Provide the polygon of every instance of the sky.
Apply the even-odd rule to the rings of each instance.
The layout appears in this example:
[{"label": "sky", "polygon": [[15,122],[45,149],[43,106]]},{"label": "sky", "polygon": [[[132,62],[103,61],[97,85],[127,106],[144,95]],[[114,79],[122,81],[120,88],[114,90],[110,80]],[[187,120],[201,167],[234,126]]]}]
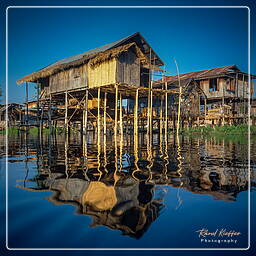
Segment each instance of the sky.
[{"label": "sky", "polygon": [[[20,78],[63,58],[69,57],[120,39],[139,31],[166,65],[166,69],[172,74],[177,74],[174,59],[178,62],[180,73],[182,73],[235,64],[243,71],[248,71],[248,8],[133,8],[81,8],[77,9],[71,8],[66,9],[60,8],[8,8],[8,80],[9,102],[16,102],[21,103],[25,101],[25,84],[17,85],[16,81]],[[29,99],[32,100],[35,95],[34,84],[30,82]],[[5,82],[5,77],[2,71],[0,77],[0,83],[4,88]],[[254,60],[251,64],[251,73],[256,73]]]}]

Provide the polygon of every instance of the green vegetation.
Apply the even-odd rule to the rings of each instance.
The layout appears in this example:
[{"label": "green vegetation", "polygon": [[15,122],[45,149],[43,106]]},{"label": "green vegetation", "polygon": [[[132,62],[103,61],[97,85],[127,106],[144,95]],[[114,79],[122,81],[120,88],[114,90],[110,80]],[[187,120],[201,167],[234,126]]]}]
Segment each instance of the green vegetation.
[{"label": "green vegetation", "polygon": [[19,129],[15,127],[11,127],[13,128],[3,129],[5,130],[0,130],[0,134],[7,134],[8,132],[8,135],[15,136],[13,135],[18,135],[19,131]]},{"label": "green vegetation", "polygon": [[[30,128],[29,130],[29,134],[33,136],[37,135],[39,131],[39,128],[35,127],[34,128]],[[52,128],[52,132],[57,134],[61,134],[65,131],[64,128]],[[49,135],[50,133],[50,129],[48,128],[43,128],[42,132],[43,132],[44,135]]]},{"label": "green vegetation", "polygon": [[[14,136],[19,134],[19,132],[25,132],[25,128],[21,129],[19,129],[15,127],[10,127],[10,128],[2,130],[0,130],[0,134],[4,134],[4,135],[8,134],[10,136]],[[39,130],[39,128],[35,127],[28,129],[28,134],[32,136],[36,136],[38,134]],[[51,128],[53,129],[53,133],[60,134],[61,134],[65,131],[64,128]],[[50,133],[50,129],[48,128],[43,128],[42,132],[43,132],[44,135],[49,135]],[[73,130],[70,131],[73,132]]]},{"label": "green vegetation", "polygon": [[[181,132],[182,134],[187,135],[195,134],[208,135],[226,135],[224,136],[233,135],[247,135],[248,133],[248,125],[244,125],[232,126],[224,125],[226,126],[220,126],[210,127],[210,126],[191,128],[183,129]],[[251,135],[256,135],[256,126],[252,126],[250,127]]]}]

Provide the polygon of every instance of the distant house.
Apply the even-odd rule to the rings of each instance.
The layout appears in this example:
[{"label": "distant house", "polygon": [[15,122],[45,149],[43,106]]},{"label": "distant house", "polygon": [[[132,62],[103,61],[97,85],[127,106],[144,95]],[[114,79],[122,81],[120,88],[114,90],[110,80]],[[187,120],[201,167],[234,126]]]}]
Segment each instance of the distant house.
[{"label": "distant house", "polygon": [[10,103],[8,104],[0,105],[0,129],[5,129],[7,124],[8,124],[9,127],[15,126],[21,123],[23,118],[22,105],[20,104],[14,103]]},{"label": "distant house", "polygon": [[[180,74],[180,79],[183,86],[189,83],[193,80],[197,82],[207,97],[208,102],[215,100],[222,99],[223,96],[226,99],[235,99],[248,98],[248,74],[242,71],[235,65],[226,66],[198,71]],[[178,76],[174,75],[172,76],[168,76],[167,79],[168,85],[177,85],[178,81]],[[251,86],[251,95],[254,91],[253,86]],[[254,80],[255,75],[250,77]]]},{"label": "distant house", "polygon": [[[200,97],[200,107],[197,102],[192,108],[196,109],[204,110],[203,105],[206,104],[205,109],[205,123],[214,124],[240,122],[247,114],[247,110],[248,98],[253,96],[254,90],[254,85],[251,80],[251,90],[249,93],[249,74],[242,72],[235,64],[227,66],[192,72],[180,74],[178,80],[178,75],[167,76],[165,81],[167,82],[168,88],[178,91],[179,86],[179,82],[183,89],[182,92],[186,95],[188,91],[187,88],[196,88],[199,93],[197,97]],[[157,81],[154,86],[158,87],[163,85],[163,81]],[[255,79],[256,76],[251,75],[251,79]]]}]

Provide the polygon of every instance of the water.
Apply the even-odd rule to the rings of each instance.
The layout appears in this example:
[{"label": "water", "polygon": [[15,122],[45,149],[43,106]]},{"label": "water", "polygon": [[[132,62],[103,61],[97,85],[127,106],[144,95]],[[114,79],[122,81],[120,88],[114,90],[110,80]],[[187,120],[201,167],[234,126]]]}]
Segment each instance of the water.
[{"label": "water", "polygon": [[[52,138],[44,135],[41,139],[36,136],[12,136],[8,138],[9,147],[8,172],[8,247],[13,248],[246,248],[248,244],[248,143],[245,137],[230,138],[204,137],[182,137],[176,138],[171,135],[167,138],[154,134],[151,144],[144,135],[140,134],[138,141],[129,136],[114,138],[108,135],[98,143],[96,135],[90,133],[86,139],[77,134],[72,136],[67,140],[62,134]],[[255,154],[253,150],[256,144],[252,139],[251,174],[253,191],[255,189]],[[215,234],[207,237],[207,241],[199,237],[199,231],[204,228]],[[229,237],[219,235],[222,230],[240,232],[240,234]],[[2,138],[1,163],[6,157],[3,146],[4,136]]]}]

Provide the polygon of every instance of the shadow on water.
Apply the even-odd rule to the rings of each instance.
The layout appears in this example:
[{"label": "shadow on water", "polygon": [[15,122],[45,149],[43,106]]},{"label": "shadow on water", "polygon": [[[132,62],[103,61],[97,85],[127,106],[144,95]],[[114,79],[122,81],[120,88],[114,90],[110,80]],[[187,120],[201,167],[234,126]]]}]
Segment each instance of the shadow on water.
[{"label": "shadow on water", "polygon": [[[139,134],[138,138],[128,135],[118,137],[104,136],[99,141],[94,133],[90,133],[86,136],[72,135],[67,138],[63,135],[36,137],[30,136],[25,138],[23,134],[15,138],[9,138],[9,162],[21,161],[24,178],[16,181],[16,186],[22,189],[36,191],[48,191],[53,192],[46,199],[56,205],[63,204],[75,205],[77,214],[91,216],[92,220],[91,227],[102,225],[119,230],[124,234],[138,239],[145,233],[153,222],[159,217],[162,210],[166,207],[165,196],[170,188],[175,188],[177,195],[176,210],[184,203],[180,191],[187,191],[192,193],[210,195],[214,200],[235,201],[239,192],[248,190],[248,182],[247,143],[235,143],[229,140],[212,137],[175,137],[171,135],[167,138],[158,134],[153,134],[153,139],[149,142],[145,134]],[[29,161],[35,164],[36,172],[31,175],[28,165]],[[252,185],[255,186],[255,177],[252,176]],[[25,156],[21,160],[18,156]],[[0,157],[5,158],[4,153]]]}]

